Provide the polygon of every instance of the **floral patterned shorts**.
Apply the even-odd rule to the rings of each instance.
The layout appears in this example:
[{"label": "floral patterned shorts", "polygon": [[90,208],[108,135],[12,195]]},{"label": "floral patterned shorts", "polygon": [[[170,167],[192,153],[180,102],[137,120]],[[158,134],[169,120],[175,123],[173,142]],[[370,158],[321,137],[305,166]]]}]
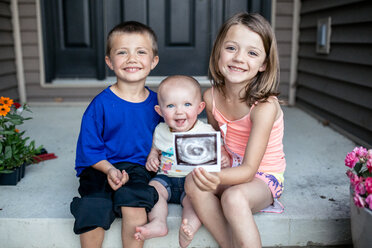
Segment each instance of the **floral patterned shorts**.
[{"label": "floral patterned shorts", "polygon": [[255,176],[257,178],[265,182],[268,186],[272,193],[274,199],[275,198],[279,198],[281,195],[283,191],[284,186],[282,180],[279,180],[280,176],[281,177],[283,176],[280,174],[274,175],[272,172],[272,174],[261,172],[257,172]]}]

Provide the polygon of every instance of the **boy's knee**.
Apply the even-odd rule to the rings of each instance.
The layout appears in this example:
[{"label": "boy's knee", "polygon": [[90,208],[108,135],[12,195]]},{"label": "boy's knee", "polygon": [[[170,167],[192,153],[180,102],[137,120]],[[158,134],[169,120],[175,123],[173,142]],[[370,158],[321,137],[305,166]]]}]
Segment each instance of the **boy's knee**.
[{"label": "boy's knee", "polygon": [[102,227],[104,230],[108,230],[115,218],[115,214],[112,210],[112,200],[104,198],[88,197],[83,197],[81,198],[75,197],[70,205],[70,210],[75,218],[74,229],[75,234],[80,234],[94,230],[98,227]]},{"label": "boy's knee", "polygon": [[132,207],[145,208],[146,212],[150,212],[152,208],[158,200],[158,194],[155,188],[149,185],[138,184],[129,186],[125,185],[117,190],[114,194],[115,212],[120,213],[119,208],[123,206]]}]

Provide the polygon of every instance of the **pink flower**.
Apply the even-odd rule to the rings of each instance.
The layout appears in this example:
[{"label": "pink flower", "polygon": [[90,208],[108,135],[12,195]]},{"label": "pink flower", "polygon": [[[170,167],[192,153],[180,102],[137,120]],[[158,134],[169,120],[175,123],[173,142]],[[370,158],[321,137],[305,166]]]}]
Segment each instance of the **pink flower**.
[{"label": "pink flower", "polygon": [[351,170],[347,170],[346,174],[350,180],[354,175],[353,172]]},{"label": "pink flower", "polygon": [[361,196],[357,194],[355,194],[353,198],[354,202],[357,207],[363,207],[365,206],[365,202]]},{"label": "pink flower", "polygon": [[363,183],[361,182],[358,183],[354,185],[354,190],[356,194],[363,195],[366,193],[366,190]]},{"label": "pink flower", "polygon": [[369,172],[372,173],[372,157],[370,158],[366,161],[366,165]]},{"label": "pink flower", "polygon": [[355,147],[353,151],[353,152],[357,153],[356,154],[359,158],[364,157],[366,157],[368,153],[367,149],[361,146],[359,147]]},{"label": "pink flower", "polygon": [[359,159],[356,154],[355,151],[351,151],[353,152],[348,153],[345,159],[345,165],[351,168],[354,168],[355,164],[359,161]]},{"label": "pink flower", "polygon": [[368,195],[365,201],[368,205],[371,210],[372,210],[372,195],[370,195],[372,194]]},{"label": "pink flower", "polygon": [[372,149],[370,149],[368,150],[367,159],[372,159]]},{"label": "pink flower", "polygon": [[361,180],[359,178],[356,174],[352,174],[350,178],[350,182],[352,186],[354,186],[359,183],[360,183]]},{"label": "pink flower", "polygon": [[372,194],[372,177],[368,177],[365,181],[365,188],[368,193],[368,194]]}]

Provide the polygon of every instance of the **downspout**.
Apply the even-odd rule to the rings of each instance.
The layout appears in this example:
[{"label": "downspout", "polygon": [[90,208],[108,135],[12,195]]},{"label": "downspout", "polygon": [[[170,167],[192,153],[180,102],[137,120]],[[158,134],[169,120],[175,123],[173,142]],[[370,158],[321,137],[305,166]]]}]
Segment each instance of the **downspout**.
[{"label": "downspout", "polygon": [[296,92],[297,70],[298,61],[299,39],[299,34],[300,12],[300,0],[294,0],[293,3],[294,3],[293,12],[292,33],[291,49],[290,66],[289,88],[289,97],[288,102],[290,106],[294,106],[295,104],[296,96]]},{"label": "downspout", "polygon": [[24,70],[23,63],[22,46],[21,42],[20,25],[19,19],[18,4],[18,0],[11,0],[12,22],[13,29],[14,47],[15,54],[16,70],[18,85],[18,90],[19,98],[21,103],[25,103],[27,101],[26,94],[25,83]]},{"label": "downspout", "polygon": [[39,56],[39,76],[41,88],[46,86],[45,79],[45,75],[44,58],[43,41],[42,32],[41,15],[41,11],[40,0],[36,0],[36,9],[37,29],[38,44]]},{"label": "downspout", "polygon": [[277,0],[272,0],[271,3],[271,24],[272,30],[274,30],[275,33],[276,16],[276,4]]}]

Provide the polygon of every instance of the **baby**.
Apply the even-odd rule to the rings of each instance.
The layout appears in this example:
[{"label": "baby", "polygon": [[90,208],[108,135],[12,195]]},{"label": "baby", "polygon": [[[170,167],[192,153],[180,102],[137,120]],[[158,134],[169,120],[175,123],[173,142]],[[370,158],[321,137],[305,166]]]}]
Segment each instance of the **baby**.
[{"label": "baby", "polygon": [[[181,247],[187,247],[191,242],[195,234],[200,227],[201,223],[195,212],[187,195],[185,195],[184,188],[185,176],[189,173],[177,171],[173,168],[174,160],[174,152],[172,132],[181,132],[198,133],[215,131],[212,126],[197,119],[198,114],[200,114],[206,105],[201,99],[201,91],[199,83],[193,77],[177,75],[175,76],[170,76],[163,80],[159,86],[158,93],[158,103],[155,107],[156,112],[164,118],[165,123],[159,123],[154,132],[153,145],[146,163],[146,169],[150,171],[158,172],[157,176],[152,179],[149,184],[155,187],[159,195],[158,201],[148,216],[149,220],[148,224],[136,228],[135,238],[139,240],[144,240],[156,237],[165,236],[168,231],[166,218],[168,213],[167,202],[182,204],[183,208],[182,215],[182,221],[179,233],[179,243]],[[230,161],[227,153],[223,151],[221,161],[221,167],[230,167]]]}]

